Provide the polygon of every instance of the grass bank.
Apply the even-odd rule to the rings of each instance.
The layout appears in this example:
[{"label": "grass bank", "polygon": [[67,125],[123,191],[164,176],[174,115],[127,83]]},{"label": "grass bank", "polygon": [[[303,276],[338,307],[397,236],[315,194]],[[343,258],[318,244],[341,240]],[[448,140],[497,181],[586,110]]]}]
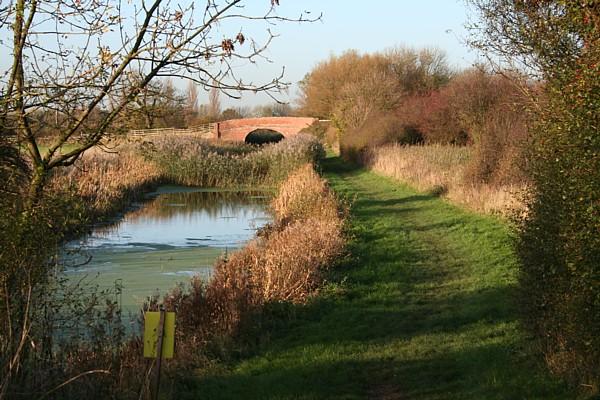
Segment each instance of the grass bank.
[{"label": "grass bank", "polygon": [[351,212],[351,257],[343,262],[329,277],[329,282],[318,297],[286,312],[287,322],[275,320],[264,330],[269,338],[251,356],[232,363],[230,367],[201,374],[180,398],[233,399],[364,399],[577,399],[568,388],[547,375],[540,361],[530,353],[530,343],[519,327],[517,309],[512,301],[516,291],[516,261],[507,227],[494,218],[467,213],[431,195],[420,194],[408,187],[361,169],[354,170],[337,159],[329,159],[323,167],[332,187],[340,194],[354,200]]},{"label": "grass bank", "polygon": [[[57,170],[49,180],[44,196],[34,213],[25,214],[23,209],[27,180],[23,173],[11,179],[11,191],[0,195],[0,219],[4,234],[0,238],[0,309],[7,311],[0,326],[0,385],[9,398],[81,398],[90,393],[96,398],[135,399],[150,398],[147,376],[154,366],[142,358],[141,339],[126,337],[115,293],[63,279],[57,255],[65,238],[86,230],[88,223],[115,215],[156,185],[163,183],[236,187],[243,186],[287,189],[276,205],[277,223],[241,251],[218,263],[210,284],[195,278],[187,289],[177,288],[163,298],[150,300],[149,308],[162,302],[186,316],[178,319],[178,353],[185,356],[164,364],[165,381],[176,382],[179,376],[188,374],[187,368],[198,368],[238,350],[237,335],[246,327],[255,328],[249,315],[260,315],[263,303],[280,299],[293,302],[303,301],[320,283],[321,269],[331,264],[343,247],[341,215],[337,214],[337,202],[312,169],[312,162],[324,151],[315,138],[299,135],[274,145],[256,146],[176,140],[144,148],[135,143],[119,146],[120,153],[107,153],[96,149],[87,153],[72,167]],[[54,336],[64,324],[82,327],[71,334],[61,331],[60,342]],[[220,166],[230,167],[224,178]],[[226,176],[238,179],[231,184]],[[323,215],[323,207],[331,211]],[[307,214],[297,213],[306,208]]]},{"label": "grass bank", "polygon": [[481,213],[505,215],[515,208],[520,206],[517,200],[517,194],[523,189],[523,183],[517,179],[505,177],[494,181],[484,182],[477,178],[474,173],[472,161],[475,151],[474,147],[436,144],[417,146],[407,146],[394,144],[371,148],[367,151],[362,160],[366,167],[378,173],[410,184],[419,190],[425,192],[446,198],[452,202]]}]

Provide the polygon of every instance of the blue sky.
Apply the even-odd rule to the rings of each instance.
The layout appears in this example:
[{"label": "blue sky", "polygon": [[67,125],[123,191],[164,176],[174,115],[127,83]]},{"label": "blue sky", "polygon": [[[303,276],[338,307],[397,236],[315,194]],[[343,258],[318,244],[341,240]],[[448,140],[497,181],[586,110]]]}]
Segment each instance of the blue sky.
[{"label": "blue sky", "polygon": [[[404,46],[416,48],[435,47],[446,51],[450,65],[458,68],[467,67],[476,60],[476,56],[464,43],[467,34],[464,27],[468,17],[464,0],[281,0],[276,12],[281,16],[293,18],[308,10],[314,18],[322,13],[322,20],[311,23],[281,22],[272,27],[263,21],[232,20],[220,24],[214,32],[213,39],[218,40],[225,37],[233,37],[241,30],[247,38],[253,38],[260,42],[265,40],[267,26],[278,36],[265,53],[273,63],[264,62],[240,64],[236,74],[246,82],[260,83],[269,81],[280,74],[285,66],[285,81],[292,83],[287,94],[276,96],[282,101],[294,102],[297,97],[297,83],[319,62],[334,54],[338,55],[349,49],[354,49],[364,53],[379,51],[395,46]],[[242,100],[234,100],[221,96],[222,108],[237,106],[253,106],[273,102],[266,94],[245,94]],[[269,8],[271,0],[246,0],[242,14],[262,15]],[[0,69],[7,68],[9,57],[0,57]],[[4,30],[0,34],[0,39],[7,39],[10,31]],[[0,46],[1,53],[8,53],[7,40],[4,46]],[[207,93],[201,93],[200,102],[207,102]],[[186,82],[175,82],[176,86],[184,89]],[[112,44],[110,36],[105,39],[105,44]],[[136,0],[127,7],[132,7]]]},{"label": "blue sky", "polygon": [[[247,81],[269,80],[285,66],[286,72],[285,77],[288,82],[294,83],[302,79],[313,66],[333,54],[340,54],[347,49],[356,49],[364,53],[377,51],[398,45],[412,47],[438,47],[446,52],[451,65],[459,68],[470,66],[476,59],[476,54],[467,47],[464,43],[467,34],[464,27],[468,17],[466,7],[463,0],[371,0],[367,1],[347,0],[280,0],[279,15],[292,17],[304,10],[309,10],[312,16],[323,14],[322,21],[313,23],[282,23],[272,29],[280,35],[270,47],[267,53],[274,63],[270,64],[263,63],[240,68],[239,73]],[[242,102],[222,99],[223,106],[254,105],[269,102],[267,96],[248,94]],[[289,95],[279,96],[283,101],[293,100],[296,96],[296,87],[292,86]],[[243,28],[246,34],[261,36],[262,32],[256,26],[249,29]],[[251,0],[255,3],[269,0]]]}]

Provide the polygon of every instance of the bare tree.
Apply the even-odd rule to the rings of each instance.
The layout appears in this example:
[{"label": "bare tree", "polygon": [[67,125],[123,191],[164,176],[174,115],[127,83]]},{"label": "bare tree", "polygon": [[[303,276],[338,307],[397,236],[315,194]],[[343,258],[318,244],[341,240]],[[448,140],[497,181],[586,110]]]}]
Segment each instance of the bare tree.
[{"label": "bare tree", "polygon": [[447,58],[445,52],[436,48],[425,48],[417,50],[405,47],[394,47],[384,52],[384,55],[390,68],[397,80],[403,93],[407,94],[428,93],[448,83],[453,74],[447,62]]},{"label": "bare tree", "polygon": [[189,80],[186,90],[186,123],[190,126],[190,122],[194,120],[198,116],[199,110],[199,106],[198,99],[199,95],[197,85],[193,82]]},{"label": "bare tree", "polygon": [[[0,250],[0,270],[7,279],[0,282],[0,306],[4,320],[0,327],[0,399],[6,398],[9,386],[22,371],[22,361],[36,345],[33,316],[44,294],[49,254],[21,245],[27,242],[43,249],[55,245],[51,230],[53,222],[36,217],[34,208],[40,201],[51,170],[74,164],[87,149],[104,144],[119,117],[141,104],[152,105],[158,83],[170,78],[183,77],[208,90],[215,88],[230,96],[239,97],[244,90],[264,91],[272,96],[285,85],[280,75],[265,84],[243,83],[232,66],[243,60],[253,62],[260,57],[275,35],[268,30],[275,22],[293,20],[276,14],[277,1],[265,1],[263,13],[249,16],[242,0],[171,1],[167,0],[113,1],[107,0],[0,0],[0,47],[9,64],[6,70],[0,70],[0,176],[2,183],[1,207],[14,211],[12,220],[2,222],[3,238],[17,237],[9,243],[19,252],[9,261]],[[255,42],[241,33],[240,24],[265,24],[268,36],[264,43]],[[21,208],[20,193],[27,173],[31,175],[28,184],[26,205]],[[39,143],[41,133],[53,130],[53,138],[46,150]],[[25,149],[29,161],[25,164],[20,156],[21,148]],[[16,136],[17,144],[7,140],[9,136]],[[301,15],[294,21],[309,21]],[[0,239],[0,249],[5,251],[4,241]],[[15,176],[15,168],[24,173]],[[70,383],[81,374],[63,384]]]},{"label": "bare tree", "polygon": [[216,84],[209,92],[208,114],[211,119],[216,120],[219,116],[221,112],[220,96],[220,92]]},{"label": "bare tree", "polygon": [[183,127],[183,119],[186,112],[186,97],[180,94],[175,87],[171,79],[161,80],[156,79],[152,81],[140,90],[139,94],[135,98],[133,102],[129,103],[120,116],[113,124],[113,128],[118,129],[124,129],[139,128],[150,129],[162,126],[167,126],[171,127],[177,125],[178,119],[180,127]]},{"label": "bare tree", "polygon": [[371,114],[386,111],[390,111],[398,105],[400,99],[398,85],[388,70],[374,69],[365,73],[361,79],[349,82],[342,86],[332,115],[335,126],[342,132],[346,130],[360,127],[367,119]]},{"label": "bare tree", "polygon": [[[0,25],[12,28],[12,37],[0,38],[9,51],[12,63],[1,77],[0,122],[1,132],[14,128],[19,141],[25,146],[33,168],[29,192],[32,205],[40,197],[49,173],[54,168],[71,165],[87,150],[103,142],[113,121],[140,96],[153,79],[160,77],[184,77],[207,89],[214,88],[233,97],[239,97],[244,90],[263,91],[271,94],[285,86],[281,75],[264,84],[244,83],[236,74],[233,65],[241,60],[254,61],[260,57],[274,36],[269,30],[274,22],[293,20],[276,14],[277,1],[265,2],[264,12],[256,15],[248,15],[243,0],[207,0],[201,3],[191,1],[179,4],[169,0],[157,0],[137,2],[115,2],[108,0],[16,0],[0,7]],[[56,116],[55,138],[46,151],[42,153],[38,142],[40,126],[39,119],[49,113]],[[238,26],[242,23],[264,24],[269,36],[263,44],[245,36]],[[303,14],[293,21],[309,21]]]}]

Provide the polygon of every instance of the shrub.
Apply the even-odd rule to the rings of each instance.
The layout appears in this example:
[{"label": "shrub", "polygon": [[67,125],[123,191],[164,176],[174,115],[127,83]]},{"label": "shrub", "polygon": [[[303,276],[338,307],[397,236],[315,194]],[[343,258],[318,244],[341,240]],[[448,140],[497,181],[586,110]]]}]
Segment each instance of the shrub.
[{"label": "shrub", "polygon": [[457,116],[460,126],[469,136],[475,150],[471,164],[467,172],[470,179],[474,182],[508,184],[506,183],[520,184],[525,178],[522,172],[522,148],[528,137],[527,121],[530,116],[525,105],[527,102],[515,84],[509,78],[502,75],[495,75],[479,69],[465,71],[442,90],[443,95],[448,96],[452,114]]},{"label": "shrub", "polygon": [[242,331],[255,328],[263,309],[273,302],[303,302],[320,286],[323,271],[333,263],[343,250],[344,240],[342,233],[343,218],[333,194],[328,191],[323,180],[316,175],[312,166],[307,165],[294,172],[283,184],[272,204],[276,215],[276,223],[243,248],[217,263],[208,284],[194,278],[189,289],[178,288],[165,296],[164,302],[167,308],[177,310],[180,317],[176,329],[178,354],[182,355],[178,362],[187,368],[208,362],[211,357],[226,357],[231,352],[234,342],[240,344],[239,335]]},{"label": "shrub", "polygon": [[422,96],[407,99],[399,112],[402,119],[418,128],[428,143],[470,145],[474,147],[474,153],[467,171],[468,178],[475,184],[482,183],[497,184],[521,184],[525,179],[522,170],[522,148],[528,137],[527,121],[530,117],[525,106],[526,100],[513,82],[507,77],[490,73],[480,68],[463,71],[453,77],[448,84],[438,91]]},{"label": "shrub", "polygon": [[600,24],[597,2],[564,1],[520,2],[504,0],[472,1],[482,20],[480,24],[482,36],[473,38],[475,44],[510,63],[525,63],[528,72],[534,72],[543,79],[543,98],[538,98],[533,110],[532,139],[527,151],[526,172],[530,181],[529,189],[525,194],[526,212],[518,218],[518,248],[522,263],[520,280],[523,291],[522,303],[526,325],[537,339],[545,358],[552,370],[569,379],[572,383],[597,395],[600,391],[600,157],[600,136],[598,130],[600,119]]},{"label": "shrub", "polygon": [[579,72],[581,79],[573,79],[570,83],[554,82],[555,86],[550,88],[551,98],[535,129],[535,140],[527,154],[529,162],[527,169],[533,183],[525,198],[528,211],[519,222],[518,250],[523,264],[521,271],[522,299],[527,325],[540,341],[541,348],[551,369],[575,383],[585,385],[593,391],[600,392],[600,266],[600,154],[600,136],[597,128],[600,121],[600,57],[596,55],[594,67],[585,64]]},{"label": "shrub", "polygon": [[330,121],[324,120],[317,120],[310,125],[304,128],[299,133],[305,134],[309,134],[314,136],[322,141],[326,141],[326,133],[331,124],[330,125]]},{"label": "shrub", "polygon": [[342,155],[347,159],[358,162],[368,147],[374,147],[390,143],[408,144],[435,143],[461,145],[472,145],[475,150],[466,173],[468,178],[475,184],[520,184],[526,179],[522,173],[522,147],[528,136],[527,122],[528,114],[524,106],[525,100],[512,82],[506,77],[492,74],[481,69],[470,69],[455,75],[443,86],[431,91],[414,91],[409,96],[404,96],[394,111],[385,111],[380,107],[371,112],[366,120],[358,128],[348,129],[341,133],[340,145]]},{"label": "shrub", "polygon": [[437,49],[415,49],[396,47],[380,53],[368,54],[360,54],[352,49],[339,56],[333,56],[317,65],[300,83],[301,95],[300,104],[304,114],[324,118],[333,119],[338,129],[342,130],[358,128],[372,112],[386,111],[394,108],[402,97],[409,95],[427,93],[444,85],[452,75],[444,53]]},{"label": "shrub", "polygon": [[300,84],[301,96],[300,100],[302,112],[307,115],[325,119],[331,119],[343,93],[343,88],[349,82],[359,82],[373,70],[381,70],[385,64],[381,55],[362,55],[352,49],[338,56],[332,56],[327,60],[321,62],[315,66],[311,72],[306,75]]},{"label": "shrub", "polygon": [[208,142],[191,138],[184,138],[177,140],[157,140],[147,154],[148,159],[156,163],[166,179],[174,183],[191,186],[214,187],[232,187],[264,185],[275,185],[284,179],[288,174],[299,166],[307,162],[316,162],[324,156],[324,149],[317,139],[309,135],[297,135],[277,143],[258,147],[245,144],[228,145],[224,148],[220,148]]},{"label": "shrub", "polygon": [[[107,366],[112,358],[114,339],[122,340],[122,336],[113,330],[109,331],[105,328],[119,326],[114,308],[108,305],[100,311],[96,308],[105,298],[102,293],[81,292],[81,285],[67,288],[59,275],[60,268],[55,259],[66,234],[83,230],[86,222],[83,203],[72,194],[57,193],[48,191],[34,209],[24,210],[21,196],[0,197],[0,285],[3,289],[0,293],[0,309],[4,310],[0,327],[0,384],[7,398],[22,398],[38,397],[74,376],[83,372],[92,364]],[[65,331],[59,338],[57,326],[76,325],[81,322],[86,324],[85,334],[75,334],[67,340]],[[69,388],[78,398],[82,393],[73,388]],[[81,338],[86,338],[86,345],[81,345]]]},{"label": "shrub", "polygon": [[389,143],[410,144],[417,144],[423,142],[423,136],[415,126],[406,124],[402,119],[393,114],[376,113],[368,118],[366,122],[360,127],[343,133],[340,142],[340,148],[342,156],[348,160],[356,162],[360,162],[362,155],[371,147],[375,147]]},{"label": "shrub", "polygon": [[[455,110],[452,110],[452,99],[447,95],[448,91],[444,86],[444,88],[421,95],[417,95],[411,96],[405,99],[397,111],[398,116],[405,124],[415,126],[422,134],[426,143],[434,143],[460,145],[465,145],[470,142],[469,135],[466,129],[457,117]],[[448,82],[448,86],[452,86],[453,81]]]}]

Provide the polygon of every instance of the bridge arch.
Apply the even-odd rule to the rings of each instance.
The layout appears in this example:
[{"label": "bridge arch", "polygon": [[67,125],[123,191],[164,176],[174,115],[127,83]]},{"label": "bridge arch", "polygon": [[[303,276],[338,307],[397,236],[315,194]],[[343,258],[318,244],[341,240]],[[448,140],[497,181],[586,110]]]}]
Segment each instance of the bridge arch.
[{"label": "bridge arch", "polygon": [[252,118],[228,120],[219,122],[215,124],[213,135],[216,139],[230,141],[244,141],[250,132],[260,129],[269,129],[280,133],[287,138],[296,135],[303,129],[314,123],[317,119],[312,118],[294,117],[265,117],[261,118]]},{"label": "bridge arch", "polygon": [[286,136],[279,132],[272,129],[259,128],[252,131],[246,135],[245,140],[244,138],[245,143],[261,145],[271,143],[276,143],[284,139]]}]

